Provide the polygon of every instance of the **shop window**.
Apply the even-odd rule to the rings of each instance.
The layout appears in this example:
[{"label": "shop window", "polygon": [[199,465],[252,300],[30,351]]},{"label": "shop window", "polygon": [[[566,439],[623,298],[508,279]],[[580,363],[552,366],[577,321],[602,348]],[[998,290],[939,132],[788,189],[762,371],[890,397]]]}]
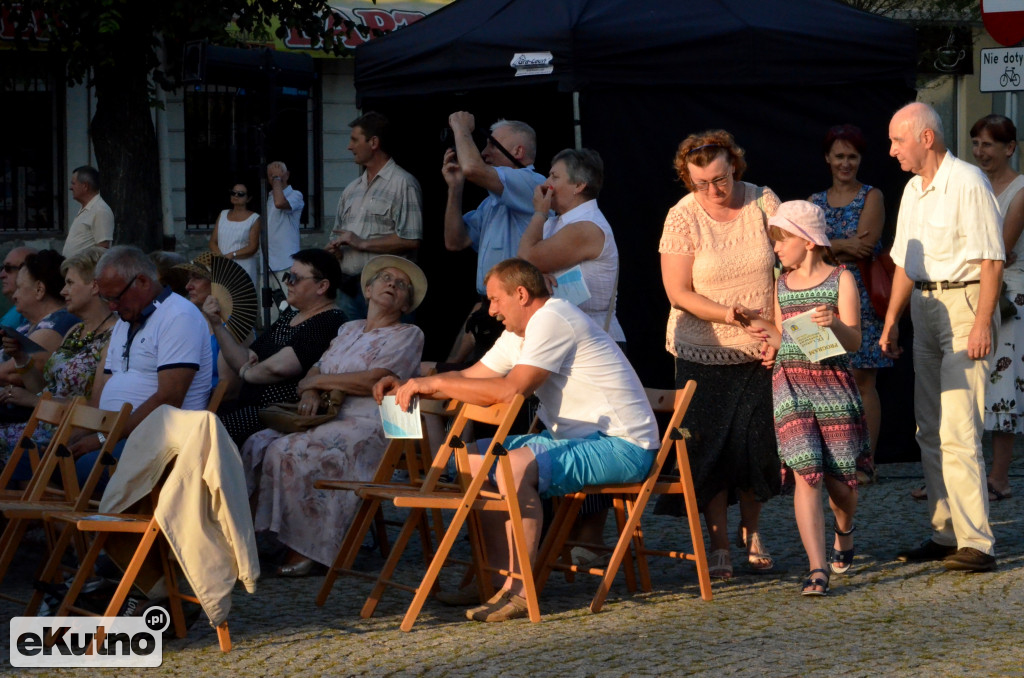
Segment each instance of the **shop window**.
[{"label": "shop window", "polygon": [[4,141],[0,146],[0,236],[51,235],[62,230],[64,221],[62,200],[66,195],[62,188],[58,160],[63,156],[57,132],[65,128],[60,112],[61,93],[48,78],[20,77],[2,90],[3,104],[0,108],[0,129],[4,130]]},{"label": "shop window", "polygon": [[310,148],[311,133],[310,126],[312,102],[304,92],[286,91],[277,98],[273,124],[264,124],[268,117],[265,95],[231,87],[205,85],[185,93],[186,224],[189,230],[212,229],[220,212],[231,207],[227,193],[234,182],[243,182],[255,196],[248,207],[261,214],[266,210],[259,200],[260,178],[265,176],[261,163],[261,145],[265,133],[268,138],[267,161],[283,160],[289,168],[291,184],[303,193],[307,203],[301,219],[303,229],[312,227],[311,209],[314,180]]}]

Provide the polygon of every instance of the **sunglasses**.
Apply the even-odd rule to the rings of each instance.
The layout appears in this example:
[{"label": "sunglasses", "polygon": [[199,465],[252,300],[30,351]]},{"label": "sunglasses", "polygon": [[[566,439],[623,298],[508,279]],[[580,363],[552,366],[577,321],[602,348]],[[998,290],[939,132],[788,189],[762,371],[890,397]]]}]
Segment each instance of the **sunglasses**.
[{"label": "sunglasses", "polygon": [[9,274],[13,274],[18,272],[22,267],[24,265],[17,265],[4,263],[2,267],[3,271]]},{"label": "sunglasses", "polygon": [[287,285],[292,286],[297,284],[303,280],[323,280],[323,277],[311,276],[300,276],[289,271],[282,274],[281,277],[282,282]]},{"label": "sunglasses", "polygon": [[241,191],[236,191],[232,190],[229,194],[233,197],[247,197],[247,192]]}]

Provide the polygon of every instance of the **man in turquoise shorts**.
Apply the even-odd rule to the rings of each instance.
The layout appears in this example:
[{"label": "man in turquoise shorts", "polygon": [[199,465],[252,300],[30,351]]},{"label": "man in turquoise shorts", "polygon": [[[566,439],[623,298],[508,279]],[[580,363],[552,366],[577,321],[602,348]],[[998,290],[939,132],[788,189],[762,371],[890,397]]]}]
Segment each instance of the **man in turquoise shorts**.
[{"label": "man in turquoise shorts", "polygon": [[[506,329],[479,362],[464,370],[399,382],[395,377],[384,377],[373,389],[378,402],[386,394],[395,394],[399,405],[407,409],[414,396],[442,399],[451,398],[485,406],[510,400],[516,394],[537,395],[541,404],[538,414],[548,429],[543,434],[510,436],[506,440],[532,563],[537,551],[542,520],[541,498],[568,494],[588,485],[641,481],[646,476],[659,443],[657,425],[640,381],[616,343],[583,312],[566,300],[551,298],[541,273],[535,266],[521,259],[508,259],[492,267],[485,279],[489,311]],[[467,611],[468,618],[480,621],[502,621],[527,615],[521,582],[510,577],[494,584],[502,589],[484,605]],[[509,563],[509,570],[518,570],[510,549],[511,528],[500,514],[484,514],[484,529],[490,563]]]}]

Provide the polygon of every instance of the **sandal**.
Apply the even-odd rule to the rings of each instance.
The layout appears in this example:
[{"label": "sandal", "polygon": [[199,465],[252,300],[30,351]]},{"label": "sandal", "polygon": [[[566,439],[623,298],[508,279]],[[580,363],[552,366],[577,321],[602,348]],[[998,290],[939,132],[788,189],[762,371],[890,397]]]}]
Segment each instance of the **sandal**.
[{"label": "sandal", "polygon": [[859,486],[864,486],[874,484],[877,480],[877,470],[871,458],[862,458],[857,461],[856,466],[856,478]]},{"label": "sandal", "polygon": [[[855,553],[855,549],[841,550],[834,547],[829,565],[832,572],[836,574],[844,574],[851,568]],[[845,532],[839,530],[837,526],[834,529],[836,535],[840,537],[850,536],[855,531],[856,527],[855,525]]]},{"label": "sandal", "polygon": [[730,553],[728,549],[719,549],[711,551],[709,562],[709,574],[711,578],[725,580],[733,578],[733,569],[731,563]]},{"label": "sandal", "polygon": [[[808,574],[807,579],[803,582],[801,592],[802,596],[827,596],[829,589],[829,573],[823,569],[813,569]],[[824,579],[818,577],[814,577],[814,573],[821,573],[825,575]],[[811,587],[820,587],[821,590],[817,590]]]},{"label": "sandal", "polygon": [[748,533],[745,526],[740,525],[738,529],[737,538],[737,546],[747,550],[749,568],[753,571],[759,573],[771,571],[775,565],[771,555],[763,544],[758,531]]},{"label": "sandal", "polygon": [[923,485],[917,489],[911,490],[910,494],[913,499],[917,500],[927,500],[927,485]]},{"label": "sandal", "polygon": [[1005,492],[1001,492],[996,489],[990,481],[987,485],[989,496],[989,501],[991,502],[1004,500],[1012,497],[1012,492],[1009,488]]}]

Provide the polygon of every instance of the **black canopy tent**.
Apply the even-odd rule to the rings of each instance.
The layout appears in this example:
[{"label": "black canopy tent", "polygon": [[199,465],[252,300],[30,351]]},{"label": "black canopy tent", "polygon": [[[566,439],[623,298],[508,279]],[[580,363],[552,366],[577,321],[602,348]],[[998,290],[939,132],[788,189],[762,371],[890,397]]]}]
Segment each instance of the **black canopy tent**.
[{"label": "black canopy tent", "polygon": [[[863,128],[870,142],[860,177],[884,190],[891,224],[906,176],[888,156],[887,123],[894,109],[914,99],[915,45],[913,29],[830,0],[458,0],[409,27],[363,45],[356,50],[355,79],[360,105],[387,113],[402,132],[395,158],[423,181],[426,236],[420,259],[430,278],[432,290],[420,319],[428,333],[428,358],[442,358],[469,300],[455,291],[471,286],[474,258],[443,251],[444,185],[439,172],[441,151],[436,138],[453,109],[475,112],[481,128],[500,117],[523,119],[538,128],[538,170],[544,172],[554,153],[577,142],[601,152],[607,170],[599,202],[614,228],[621,257],[618,315],[627,333],[631,359],[645,384],[664,387],[672,382],[671,360],[663,348],[668,305],[660,282],[658,243],[666,211],[685,193],[671,166],[676,147],[687,134],[709,128],[728,128],[747,151],[747,180],[770,186],[784,199],[803,198],[830,183],[819,144],[829,126],[849,121]],[[551,73],[519,76],[510,64],[516,53],[551,52]],[[475,196],[466,195],[466,209],[475,205]]]}]

